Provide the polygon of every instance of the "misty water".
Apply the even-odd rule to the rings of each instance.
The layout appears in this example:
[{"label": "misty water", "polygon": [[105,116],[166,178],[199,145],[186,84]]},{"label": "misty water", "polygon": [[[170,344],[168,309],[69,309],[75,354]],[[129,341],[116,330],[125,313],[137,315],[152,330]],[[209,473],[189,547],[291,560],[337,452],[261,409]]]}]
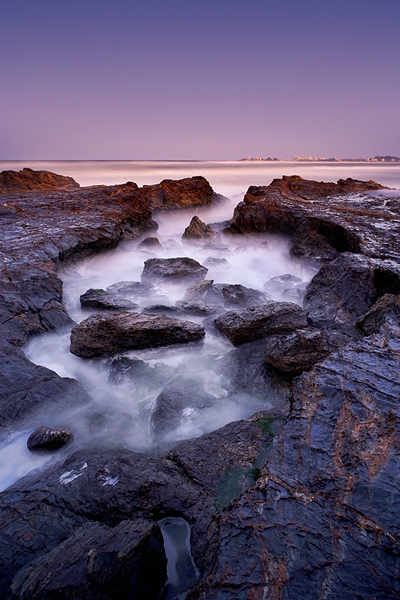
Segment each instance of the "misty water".
[{"label": "misty water", "polygon": [[[140,375],[130,378],[110,359],[84,360],[69,353],[70,332],[42,335],[33,339],[25,350],[28,358],[35,363],[50,368],[63,377],[72,377],[79,381],[92,399],[89,405],[52,413],[51,407],[25,421],[19,430],[12,431],[0,446],[0,485],[3,489],[31,470],[58,459],[64,452],[51,456],[31,453],[26,448],[27,437],[38,425],[67,426],[73,430],[75,438],[73,450],[87,443],[111,447],[122,446],[141,452],[151,451],[155,444],[162,442],[171,444],[175,441],[199,436],[232,421],[248,417],[258,411],[272,408],[275,396],[250,394],[245,391],[232,392],[219,366],[233,349],[232,345],[208,326],[204,345],[129,352],[123,355],[139,366]],[[240,183],[230,180],[230,166],[220,166],[220,186],[213,184],[215,191],[230,196],[232,201],[208,209],[173,211],[156,214],[154,218],[158,224],[157,236],[162,246],[160,250],[152,253],[138,249],[140,239],[123,242],[117,249],[85,260],[61,270],[60,275],[64,283],[64,303],[73,321],[80,322],[94,312],[81,309],[79,297],[90,288],[103,289],[122,281],[140,281],[145,260],[151,256],[166,257],[188,256],[206,264],[209,270],[206,278],[218,283],[240,284],[260,291],[271,278],[286,274],[294,275],[304,286],[317,271],[314,266],[290,258],[288,240],[277,236],[233,237],[219,234],[215,240],[193,245],[182,243],[181,235],[195,213],[206,223],[220,223],[231,217],[238,200],[231,191],[245,190],[245,178],[253,176],[252,183],[260,183],[251,171],[237,176]],[[203,405],[186,407],[170,427],[155,435],[154,413],[157,395],[172,382],[205,398]],[[132,298],[140,307],[137,311],[154,304],[173,305],[182,298],[187,286],[161,283],[152,296]],[[301,297],[282,288],[269,293],[271,300],[301,301]],[[174,178],[198,174],[206,174],[201,168],[188,172],[179,164]],[[152,172],[153,183],[172,175],[168,170]],[[186,315],[179,317],[203,324],[205,317]],[[113,177],[119,179],[120,171],[118,167]],[[62,172],[55,164],[50,170]],[[210,264],[209,257],[220,260]],[[344,177],[343,172],[336,172],[338,177]],[[373,178],[370,171],[364,178]]]}]

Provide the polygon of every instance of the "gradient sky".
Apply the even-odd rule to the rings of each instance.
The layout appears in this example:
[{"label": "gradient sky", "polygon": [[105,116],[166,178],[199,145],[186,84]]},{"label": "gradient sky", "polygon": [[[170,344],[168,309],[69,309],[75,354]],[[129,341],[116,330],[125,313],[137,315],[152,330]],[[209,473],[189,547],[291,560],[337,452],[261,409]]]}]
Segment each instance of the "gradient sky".
[{"label": "gradient sky", "polygon": [[286,159],[296,155],[364,157],[380,154],[400,155],[400,0],[154,0],[0,0],[0,160],[53,159],[238,159],[245,156],[272,156]]}]

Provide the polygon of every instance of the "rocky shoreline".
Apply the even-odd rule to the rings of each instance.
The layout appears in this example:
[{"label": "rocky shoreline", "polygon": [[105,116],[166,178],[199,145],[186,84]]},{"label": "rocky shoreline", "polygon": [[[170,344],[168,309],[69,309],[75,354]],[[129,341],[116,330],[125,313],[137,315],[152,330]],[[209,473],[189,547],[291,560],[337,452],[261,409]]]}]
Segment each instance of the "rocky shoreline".
[{"label": "rocky shoreline", "polygon": [[[287,303],[244,308],[212,317],[210,325],[231,336],[248,377],[265,361],[273,367],[269,374],[290,387],[290,398],[273,412],[260,413],[247,420],[232,423],[217,431],[148,456],[123,449],[82,448],[40,474],[27,475],[1,494],[0,598],[159,598],[166,580],[166,563],[158,520],[170,516],[182,517],[190,524],[192,555],[200,574],[198,582],[183,597],[190,599],[374,599],[399,598],[400,517],[398,512],[400,463],[399,412],[400,337],[398,299],[400,291],[400,197],[385,197],[385,189],[373,182],[339,181],[337,185],[312,182],[288,176],[265,187],[251,187],[225,230],[225,234],[245,236],[265,232],[283,233],[292,237],[292,254],[317,260],[322,266],[306,289],[303,309]],[[22,176],[6,174],[0,180],[1,277],[0,282],[0,426],[5,433],[42,405],[46,410],[67,403],[85,404],[89,398],[79,383],[27,361],[21,348],[31,336],[72,326],[62,302],[62,283],[57,274],[59,265],[116,246],[121,240],[155,230],[154,209],[209,205],[217,196],[202,177],[139,188],[133,183],[79,189],[69,178],[23,171]],[[202,281],[192,293],[192,301],[213,290]],[[262,329],[261,341],[244,330],[243,320],[249,332]],[[227,368],[238,376],[234,363]]]}]

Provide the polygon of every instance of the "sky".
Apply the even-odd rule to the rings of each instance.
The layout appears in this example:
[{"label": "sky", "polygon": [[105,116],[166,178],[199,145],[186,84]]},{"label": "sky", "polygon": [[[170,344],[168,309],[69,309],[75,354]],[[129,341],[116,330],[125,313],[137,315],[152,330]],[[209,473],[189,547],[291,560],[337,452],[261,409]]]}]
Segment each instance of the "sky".
[{"label": "sky", "polygon": [[400,0],[202,0],[0,0],[0,160],[234,160],[249,156],[289,158],[295,155],[314,155],[328,157],[369,157],[377,155],[400,155]]}]

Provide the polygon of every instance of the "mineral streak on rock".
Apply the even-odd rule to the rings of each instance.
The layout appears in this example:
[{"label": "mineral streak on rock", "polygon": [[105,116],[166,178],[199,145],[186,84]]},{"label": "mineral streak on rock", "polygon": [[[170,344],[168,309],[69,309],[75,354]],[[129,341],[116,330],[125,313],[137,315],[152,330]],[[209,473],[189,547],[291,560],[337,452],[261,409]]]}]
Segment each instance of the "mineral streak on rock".
[{"label": "mineral streak on rock", "polygon": [[83,358],[94,358],[113,355],[130,350],[152,348],[201,341],[205,334],[204,328],[192,322],[175,319],[170,317],[126,312],[119,312],[111,314],[94,314],[74,327],[71,332],[71,342],[70,351],[74,354]]}]

